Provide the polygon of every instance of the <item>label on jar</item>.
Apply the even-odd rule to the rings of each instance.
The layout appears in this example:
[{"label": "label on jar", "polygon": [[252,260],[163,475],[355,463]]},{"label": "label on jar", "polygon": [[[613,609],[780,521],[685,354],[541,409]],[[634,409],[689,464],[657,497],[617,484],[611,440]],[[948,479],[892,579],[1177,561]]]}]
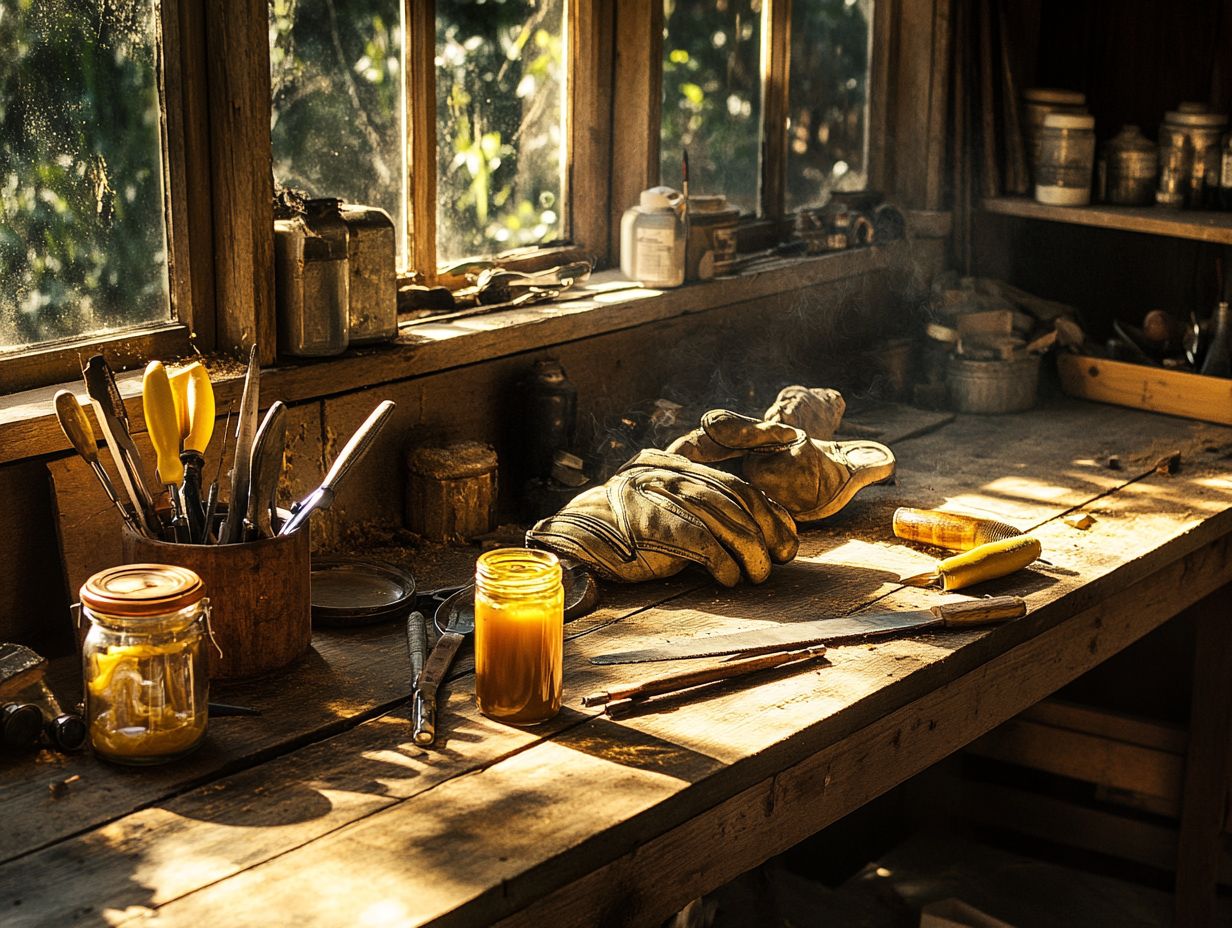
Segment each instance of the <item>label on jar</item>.
[{"label": "label on jar", "polygon": [[1222,155],[1221,161],[1220,180],[1220,186],[1226,188],[1232,188],[1232,150],[1225,150]]},{"label": "label on jar", "polygon": [[676,257],[676,237],[672,229],[638,228],[635,233],[636,261],[637,277],[644,281],[671,280],[678,272]]}]

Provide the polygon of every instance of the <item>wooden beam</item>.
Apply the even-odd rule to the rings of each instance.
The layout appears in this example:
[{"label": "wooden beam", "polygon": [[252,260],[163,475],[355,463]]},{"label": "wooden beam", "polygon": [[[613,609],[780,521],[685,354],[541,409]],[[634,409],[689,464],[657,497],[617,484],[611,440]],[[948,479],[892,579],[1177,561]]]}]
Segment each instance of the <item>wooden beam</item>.
[{"label": "wooden beam", "polygon": [[423,283],[435,283],[437,268],[436,224],[437,220],[437,191],[435,25],[435,0],[406,0],[405,15],[404,67],[407,101],[406,142],[408,147],[409,195],[407,217],[410,267],[421,275]]},{"label": "wooden beam", "polygon": [[1228,804],[1229,779],[1232,774],[1232,686],[1232,622],[1228,621],[1227,603],[1232,586],[1225,586],[1195,606],[1197,621],[1189,742],[1185,765],[1177,865],[1175,923],[1178,928],[1203,928],[1216,924],[1216,892]]},{"label": "wooden beam", "polygon": [[623,211],[636,204],[641,191],[659,182],[659,146],[661,113],[663,0],[622,0],[616,7],[615,23],[614,80],[612,99],[611,190],[609,220],[609,252],[615,264],[619,256],[620,223]]},{"label": "wooden beam", "polygon": [[610,204],[614,37],[616,0],[570,0],[568,37],[569,45],[569,139],[567,192],[570,218],[568,233],[572,240],[597,256],[605,267],[613,262],[608,231]]},{"label": "wooden beam", "polygon": [[785,187],[786,179],[788,99],[790,76],[792,0],[768,0],[763,12],[762,69],[762,105],[763,109],[760,207],[762,216],[772,220],[781,219],[785,213]]},{"label": "wooden beam", "polygon": [[895,191],[901,204],[909,208],[936,210],[942,208],[946,165],[949,86],[949,54],[951,37],[950,0],[900,0],[896,39],[897,51],[893,144],[895,151]]},{"label": "wooden beam", "polygon": [[218,307],[216,338],[218,350],[244,356],[251,345],[258,344],[262,363],[273,363],[276,349],[273,287],[272,156],[269,121],[271,90],[268,38],[268,10],[265,0],[222,0],[204,5],[209,108],[215,291]]}]

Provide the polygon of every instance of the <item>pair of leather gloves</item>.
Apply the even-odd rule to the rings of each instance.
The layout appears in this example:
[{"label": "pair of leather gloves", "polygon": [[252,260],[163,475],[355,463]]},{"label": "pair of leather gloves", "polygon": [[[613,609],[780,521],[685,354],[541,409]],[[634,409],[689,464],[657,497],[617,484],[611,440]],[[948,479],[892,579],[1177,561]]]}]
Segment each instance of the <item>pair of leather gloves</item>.
[{"label": "pair of leather gloves", "polygon": [[[787,387],[761,421],[726,410],[712,410],[703,417],[701,427],[677,440],[664,452],[650,450],[639,453],[604,485],[584,492],[555,515],[536,524],[527,534],[528,543],[582,562],[609,579],[634,582],[674,575],[691,563],[705,567],[724,586],[734,586],[742,575],[755,584],[767,579],[772,563],[790,562],[799,547],[795,521],[819,520],[840,510],[859,488],[893,474],[894,460],[888,448],[873,442],[828,442],[842,417],[844,403],[837,391]],[[744,479],[708,464],[738,460]]]}]

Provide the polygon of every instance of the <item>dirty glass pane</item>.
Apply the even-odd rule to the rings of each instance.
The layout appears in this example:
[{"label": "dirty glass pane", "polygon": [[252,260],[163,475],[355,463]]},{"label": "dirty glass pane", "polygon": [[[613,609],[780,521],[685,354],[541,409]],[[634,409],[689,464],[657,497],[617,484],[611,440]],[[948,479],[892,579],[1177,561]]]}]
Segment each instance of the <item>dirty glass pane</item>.
[{"label": "dirty glass pane", "polygon": [[867,185],[868,111],[873,0],[793,0],[792,13],[789,95],[787,208],[791,210],[824,204],[832,191],[863,190]]},{"label": "dirty glass pane", "polygon": [[403,134],[404,84],[402,65],[402,0],[270,0],[270,43],[272,90],[271,127],[275,181],[315,197],[339,197],[355,203],[380,207],[391,215],[399,232],[399,264],[405,265],[405,178]]},{"label": "dirty glass pane", "polygon": [[437,252],[440,263],[565,237],[566,91],[566,0],[436,0],[436,59],[438,190]]},{"label": "dirty glass pane", "polygon": [[64,0],[0,0],[0,353],[66,337],[87,336],[169,319],[156,64],[158,25],[152,0],[116,0],[103,4]]},{"label": "dirty glass pane", "polygon": [[681,181],[682,149],[688,149],[690,168],[690,194],[723,194],[744,212],[757,213],[761,143],[761,72],[762,0],[664,0],[663,85],[660,182],[678,189]]}]

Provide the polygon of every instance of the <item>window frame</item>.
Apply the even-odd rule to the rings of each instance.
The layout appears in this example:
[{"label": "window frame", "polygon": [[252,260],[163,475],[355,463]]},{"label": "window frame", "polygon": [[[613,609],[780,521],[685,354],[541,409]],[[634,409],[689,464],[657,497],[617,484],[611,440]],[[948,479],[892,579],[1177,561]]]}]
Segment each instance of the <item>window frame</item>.
[{"label": "window frame", "polygon": [[[0,359],[0,394],[77,378],[80,357],[102,349],[117,369],[142,365],[148,358],[215,352],[242,357],[253,343],[260,345],[262,364],[274,363],[276,351],[273,269],[271,108],[267,0],[163,0],[160,4],[159,75],[169,290],[173,322],[39,347]],[[568,62],[566,233],[572,242],[596,255],[602,267],[618,261],[620,217],[646,187],[658,183],[663,13],[663,0],[567,0]],[[408,269],[425,283],[436,277],[435,0],[404,0],[404,80],[408,99],[405,133],[409,166]],[[764,0],[763,133],[767,141],[760,186],[760,214],[741,223],[741,249],[764,247],[790,235],[791,217],[784,211],[791,0]],[[876,0],[870,69],[868,169],[871,189],[890,190],[891,55],[899,21],[929,16],[946,0]]]}]

